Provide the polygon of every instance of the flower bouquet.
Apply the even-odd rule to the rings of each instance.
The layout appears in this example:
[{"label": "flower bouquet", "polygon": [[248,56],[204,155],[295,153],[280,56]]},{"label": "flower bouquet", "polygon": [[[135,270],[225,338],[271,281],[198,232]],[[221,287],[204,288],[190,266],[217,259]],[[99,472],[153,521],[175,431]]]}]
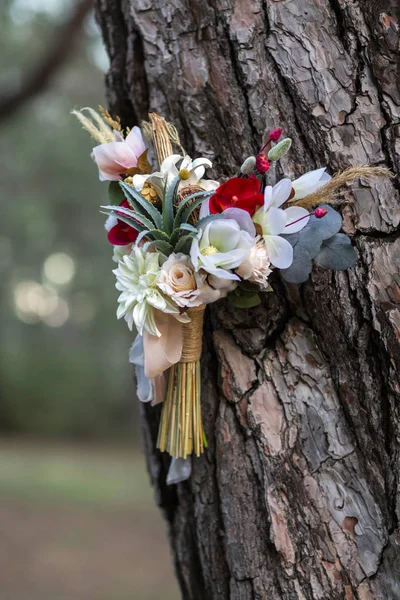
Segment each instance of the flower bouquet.
[{"label": "flower bouquet", "polygon": [[190,472],[188,460],[192,453],[199,457],[207,445],[202,423],[200,373],[203,320],[206,305],[225,297],[234,305],[243,308],[253,307],[261,302],[260,294],[271,291],[269,279],[273,269],[278,269],[285,281],[296,284],[306,281],[314,263],[322,268],[344,270],[354,265],[357,256],[348,236],[341,232],[342,218],[334,208],[340,188],[359,178],[388,176],[387,169],[365,166],[351,168],[331,178],[322,167],[293,180],[286,177],[271,185],[268,174],[291,146],[291,138],[281,139],[282,129],[276,129],[266,134],[263,146],[257,154],[246,158],[233,177],[222,183],[204,177],[206,169],[213,166],[208,158],[191,159],[183,150],[175,127],[153,112],[140,127],[123,130],[119,120],[100,107],[100,114],[90,108],[73,112],[96,141],[92,156],[98,167],[100,180],[110,181],[109,189],[110,203],[101,209],[108,217],[105,225],[110,243],[114,246],[116,287],[119,291],[117,317],[125,319],[130,329],[136,328],[138,334],[130,352],[130,359],[136,366],[139,398],[143,401],[163,402],[157,447],[174,457],[168,482],[175,482],[186,478]]}]

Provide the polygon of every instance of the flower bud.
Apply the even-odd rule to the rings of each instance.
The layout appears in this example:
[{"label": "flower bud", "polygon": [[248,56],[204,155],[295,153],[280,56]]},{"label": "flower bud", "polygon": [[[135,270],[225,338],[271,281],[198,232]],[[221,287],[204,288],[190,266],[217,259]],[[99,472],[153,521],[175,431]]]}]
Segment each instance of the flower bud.
[{"label": "flower bud", "polygon": [[287,153],[291,146],[292,142],[293,141],[289,138],[285,138],[280,142],[273,147],[268,153],[268,159],[271,161],[276,161],[280,159]]},{"label": "flower bud", "polygon": [[270,164],[267,158],[264,154],[260,153],[257,155],[256,162],[256,169],[262,174],[266,173],[270,167]]},{"label": "flower bud", "polygon": [[248,175],[253,171],[256,164],[256,158],[253,156],[249,156],[243,163],[240,169],[241,173]]},{"label": "flower bud", "polygon": [[324,217],[327,213],[328,212],[326,209],[322,208],[317,208],[314,212],[315,217],[319,219]]},{"label": "flower bud", "polygon": [[271,131],[269,135],[269,139],[274,142],[276,142],[280,139],[282,132],[282,128],[278,128]]}]

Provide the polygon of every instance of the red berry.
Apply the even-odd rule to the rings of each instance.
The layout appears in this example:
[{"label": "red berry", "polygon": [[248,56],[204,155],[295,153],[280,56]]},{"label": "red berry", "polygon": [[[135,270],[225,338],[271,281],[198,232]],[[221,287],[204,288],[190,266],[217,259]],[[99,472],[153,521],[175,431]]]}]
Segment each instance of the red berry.
[{"label": "red berry", "polygon": [[328,211],[326,209],[322,208],[317,208],[314,213],[315,217],[319,219],[323,217],[327,214]]},{"label": "red berry", "polygon": [[272,130],[269,135],[269,139],[272,141],[277,142],[281,136],[282,132],[282,128],[278,128],[273,130]]},{"label": "red berry", "polygon": [[256,160],[256,169],[262,174],[266,173],[270,167],[270,164],[267,158],[264,154],[261,153],[257,155]]}]

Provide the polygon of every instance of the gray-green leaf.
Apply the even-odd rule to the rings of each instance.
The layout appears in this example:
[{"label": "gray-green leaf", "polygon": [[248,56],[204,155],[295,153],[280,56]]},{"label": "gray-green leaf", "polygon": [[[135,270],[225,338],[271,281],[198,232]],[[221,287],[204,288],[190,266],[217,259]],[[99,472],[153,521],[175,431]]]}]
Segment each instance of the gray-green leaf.
[{"label": "gray-green leaf", "polygon": [[338,233],[329,239],[325,240],[320,252],[315,259],[316,264],[326,269],[339,270],[346,270],[354,265],[357,259],[357,255],[354,248],[352,247],[350,238],[346,235],[342,233]]}]

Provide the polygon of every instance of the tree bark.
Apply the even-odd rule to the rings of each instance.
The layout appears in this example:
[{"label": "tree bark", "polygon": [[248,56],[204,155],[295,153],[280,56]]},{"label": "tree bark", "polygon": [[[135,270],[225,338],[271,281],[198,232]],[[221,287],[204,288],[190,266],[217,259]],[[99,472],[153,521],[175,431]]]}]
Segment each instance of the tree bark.
[{"label": "tree bark", "polygon": [[[193,463],[193,474],[189,482],[167,488],[164,483],[168,461],[154,450],[159,412],[149,407],[143,416],[148,462],[158,502],[167,518],[178,579],[184,600],[400,599],[399,464],[400,415],[400,346],[400,280],[399,195],[396,180],[384,180],[345,193],[350,202],[343,208],[345,231],[351,235],[360,259],[350,272],[335,273],[315,268],[309,282],[300,287],[284,284],[276,274],[273,280],[274,293],[265,294],[262,305],[250,310],[233,309],[224,300],[208,308],[204,341],[202,405],[209,450]],[[266,0],[97,0],[97,13],[111,61],[107,84],[111,108],[127,125],[144,118],[151,108],[176,124],[189,155],[211,157],[216,177],[232,176],[244,158],[259,149],[263,130],[281,126],[293,140],[292,150],[282,161],[285,174],[291,178],[313,168],[328,165],[330,172],[361,164],[384,165],[398,171],[400,103],[397,0]]]}]

